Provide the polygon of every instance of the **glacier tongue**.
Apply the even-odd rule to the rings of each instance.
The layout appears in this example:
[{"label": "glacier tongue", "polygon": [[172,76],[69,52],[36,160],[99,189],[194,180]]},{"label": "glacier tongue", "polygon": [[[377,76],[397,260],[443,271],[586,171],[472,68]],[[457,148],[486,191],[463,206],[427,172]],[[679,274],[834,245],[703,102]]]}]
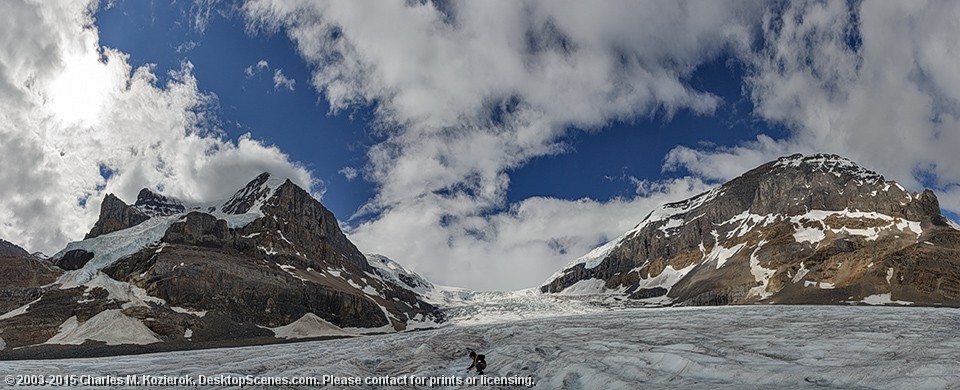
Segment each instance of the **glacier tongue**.
[{"label": "glacier tongue", "polygon": [[148,246],[160,241],[168,228],[183,215],[172,215],[170,216],[152,218],[136,226],[82,241],[69,243],[66,247],[52,257],[57,258],[72,250],[80,249],[94,254],[93,258],[85,264],[83,268],[65,273],[58,282],[62,284],[63,289],[75,287],[86,283],[95,277],[99,270],[110,265],[122,257],[128,256]]}]

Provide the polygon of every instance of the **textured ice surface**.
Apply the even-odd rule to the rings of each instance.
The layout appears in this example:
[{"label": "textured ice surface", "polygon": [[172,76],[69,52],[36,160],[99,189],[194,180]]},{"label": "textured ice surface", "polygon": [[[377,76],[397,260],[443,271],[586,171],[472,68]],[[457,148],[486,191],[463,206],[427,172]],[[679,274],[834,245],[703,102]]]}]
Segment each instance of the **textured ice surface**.
[{"label": "textured ice surface", "polygon": [[435,330],[303,343],[105,358],[3,362],[5,369],[18,374],[107,375],[145,374],[160,375],[220,375],[320,376],[326,374],[345,376],[466,375],[467,348],[480,351],[487,356],[487,375],[533,377],[538,388],[597,389],[677,388],[687,389],[748,388],[861,388],[906,389],[956,388],[960,381],[960,326],[960,311],[954,309],[844,306],[736,306],[707,308],[638,309],[492,324],[447,327]]}]

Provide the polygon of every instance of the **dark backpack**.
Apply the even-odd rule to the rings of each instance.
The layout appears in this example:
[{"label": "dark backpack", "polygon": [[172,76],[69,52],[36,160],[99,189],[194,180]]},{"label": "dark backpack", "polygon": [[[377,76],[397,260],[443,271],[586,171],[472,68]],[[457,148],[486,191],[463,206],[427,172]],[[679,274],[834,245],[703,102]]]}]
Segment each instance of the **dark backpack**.
[{"label": "dark backpack", "polygon": [[481,354],[477,356],[477,362],[476,364],[478,369],[482,370],[486,368],[487,365],[485,361],[485,355]]}]

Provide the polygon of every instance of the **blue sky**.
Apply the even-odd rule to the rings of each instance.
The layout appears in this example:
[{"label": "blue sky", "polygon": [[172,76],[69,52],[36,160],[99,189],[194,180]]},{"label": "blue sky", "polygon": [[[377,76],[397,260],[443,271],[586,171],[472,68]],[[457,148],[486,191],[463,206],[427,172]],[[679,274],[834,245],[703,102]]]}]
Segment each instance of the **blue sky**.
[{"label": "blue sky", "polygon": [[0,172],[0,236],[48,254],[81,237],[97,219],[100,201],[108,192],[132,202],[140,188],[149,187],[190,203],[207,204],[226,197],[262,171],[289,178],[309,189],[339,217],[345,230],[362,251],[384,254],[438,283],[484,290],[532,287],[583,253],[631,228],[656,205],[689,197],[763,163],[793,153],[837,153],[914,190],[935,189],[945,214],[956,219],[960,202],[960,80],[955,69],[960,57],[958,2],[886,2],[616,1],[593,3],[571,1],[391,2],[289,0],[164,2],[77,1],[0,4],[0,165],[23,167]]},{"label": "blue sky", "polygon": [[[196,25],[194,3],[179,3],[168,6],[152,2],[119,2],[101,6],[96,13],[101,45],[117,48],[129,55],[132,66],[155,64],[158,76],[180,68],[181,61],[190,61],[202,90],[218,97],[217,114],[228,137],[236,139],[244,133],[278,146],[294,160],[305,164],[323,183],[323,203],[345,221],[375,193],[374,184],[360,179],[348,180],[339,171],[345,167],[362,168],[366,163],[366,149],[378,141],[369,125],[373,115],[368,107],[358,107],[346,112],[331,115],[329,105],[309,83],[310,71],[288,38],[281,34],[249,34],[242,14],[225,6],[214,10],[201,28]],[[536,196],[576,199],[585,197],[602,200],[633,196],[637,188],[630,179],[651,180],[682,176],[685,172],[661,172],[664,156],[677,145],[696,147],[701,144],[731,146],[754,138],[760,133],[782,136],[783,129],[751,116],[752,102],[741,93],[743,66],[727,56],[721,56],[698,67],[687,81],[693,88],[719,96],[724,101],[713,115],[699,115],[684,109],[669,115],[663,112],[622,121],[613,121],[599,129],[572,130],[560,140],[566,147],[562,153],[534,158],[520,167],[510,170],[511,185],[507,194],[507,202],[512,203]],[[295,91],[274,88],[272,72],[281,68],[284,75],[297,81]],[[249,79],[243,71],[263,60],[271,66]]]}]

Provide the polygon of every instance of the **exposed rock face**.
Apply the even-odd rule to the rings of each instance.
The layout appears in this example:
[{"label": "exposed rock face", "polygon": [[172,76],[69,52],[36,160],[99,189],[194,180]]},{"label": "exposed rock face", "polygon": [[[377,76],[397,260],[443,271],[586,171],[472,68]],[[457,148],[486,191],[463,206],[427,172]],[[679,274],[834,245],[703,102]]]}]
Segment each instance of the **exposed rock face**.
[{"label": "exposed rock face", "polygon": [[162,216],[168,216],[185,212],[185,206],[177,200],[158,194],[144,187],[139,193],[136,201],[133,207],[145,214],[151,217]]},{"label": "exposed rock face", "polygon": [[198,212],[191,212],[185,216],[182,220],[172,224],[167,230],[162,240],[165,243],[191,245],[212,248],[222,248],[227,245],[232,244],[236,237],[236,233],[230,231],[226,222],[215,217],[209,214]]},{"label": "exposed rock face", "polygon": [[6,244],[19,250],[9,250],[0,255],[0,306],[0,313],[5,313],[38,299],[44,291],[44,287],[56,281],[62,272],[47,261],[28,255],[22,255],[27,252],[7,242],[3,241],[0,245]]},{"label": "exposed rock face", "polygon": [[101,205],[100,215],[98,221],[84,239],[94,238],[102,235],[129,228],[137,225],[149,219],[150,216],[133,207],[128,205],[112,194],[108,194],[104,199]]},{"label": "exposed rock face", "polygon": [[249,183],[226,202],[221,209],[225,214],[241,214],[249,212],[255,205],[269,198],[272,194],[273,186],[269,186],[270,175],[267,173],[263,173]]},{"label": "exposed rock face", "polygon": [[241,229],[244,235],[260,233],[256,236],[257,242],[273,251],[289,254],[299,252],[307,257],[317,258],[329,265],[351,265],[363,272],[373,272],[365,257],[342,232],[334,215],[305,191],[287,179],[275,190],[274,194],[259,207],[262,213],[273,217],[259,219]]},{"label": "exposed rock face", "polygon": [[94,253],[88,252],[81,249],[67,251],[61,258],[57,259],[55,265],[65,270],[77,270],[82,268],[94,257]]},{"label": "exposed rock face", "polygon": [[933,191],[911,194],[892,182],[841,157],[832,155],[792,156],[762,165],[719,187],[685,201],[667,204],[653,211],[636,228],[559,272],[540,289],[545,292],[559,292],[576,284],[601,281],[602,292],[614,291],[638,299],[659,296],[659,302],[690,304],[789,303],[837,303],[888,300],[935,305],[960,305],[960,232],[948,226]]}]

